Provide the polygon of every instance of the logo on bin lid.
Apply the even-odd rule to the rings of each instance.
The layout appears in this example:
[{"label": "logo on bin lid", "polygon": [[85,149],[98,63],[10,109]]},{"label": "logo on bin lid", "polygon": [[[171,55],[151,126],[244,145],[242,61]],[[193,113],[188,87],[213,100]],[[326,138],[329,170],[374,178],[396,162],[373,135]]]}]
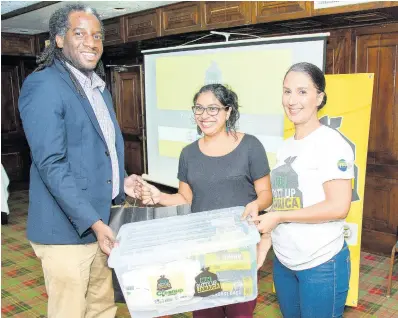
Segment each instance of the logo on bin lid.
[{"label": "logo on bin lid", "polygon": [[194,296],[207,297],[216,294],[221,291],[222,291],[221,285],[216,274],[209,271],[209,267],[205,268],[202,268],[202,272],[198,275],[195,278],[195,292]]},{"label": "logo on bin lid", "polygon": [[165,275],[161,275],[159,279],[157,281],[157,291],[165,291],[171,289],[172,287],[170,282],[169,279],[166,278]]}]

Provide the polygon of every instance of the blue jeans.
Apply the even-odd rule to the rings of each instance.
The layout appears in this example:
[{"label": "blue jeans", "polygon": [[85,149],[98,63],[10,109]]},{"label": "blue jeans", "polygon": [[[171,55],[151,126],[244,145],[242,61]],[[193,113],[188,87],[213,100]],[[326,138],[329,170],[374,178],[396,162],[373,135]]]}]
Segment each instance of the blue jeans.
[{"label": "blue jeans", "polygon": [[285,267],[275,256],[273,264],[273,275],[276,292],[282,314],[286,318],[323,318],[342,317],[349,287],[349,282],[351,270],[350,253],[345,242],[342,250],[330,260],[316,267],[304,270],[295,271]]}]

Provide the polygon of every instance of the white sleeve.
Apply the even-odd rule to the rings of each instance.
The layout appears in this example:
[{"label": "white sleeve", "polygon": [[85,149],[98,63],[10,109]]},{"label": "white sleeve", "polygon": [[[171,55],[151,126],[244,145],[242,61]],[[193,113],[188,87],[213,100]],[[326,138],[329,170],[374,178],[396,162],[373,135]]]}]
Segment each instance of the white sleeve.
[{"label": "white sleeve", "polygon": [[323,147],[320,147],[320,160],[318,168],[321,177],[322,183],[332,180],[339,179],[354,179],[354,153],[351,147],[347,141],[343,137],[339,135],[335,135],[326,142],[323,143]]}]

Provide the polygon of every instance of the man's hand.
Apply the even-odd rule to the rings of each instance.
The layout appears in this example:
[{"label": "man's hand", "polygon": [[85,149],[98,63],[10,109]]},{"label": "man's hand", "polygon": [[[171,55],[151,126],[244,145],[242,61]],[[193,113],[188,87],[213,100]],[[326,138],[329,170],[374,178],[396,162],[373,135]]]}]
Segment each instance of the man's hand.
[{"label": "man's hand", "polygon": [[257,270],[261,268],[264,263],[265,260],[268,252],[272,244],[271,235],[270,233],[265,233],[267,234],[263,234],[260,241],[257,245]]},{"label": "man's hand", "polygon": [[141,184],[139,181],[143,179],[141,177],[134,174],[132,174],[124,179],[124,192],[129,196],[133,198],[140,199],[141,199]]},{"label": "man's hand", "polygon": [[96,222],[91,226],[91,227],[95,233],[98,241],[98,243],[101,249],[105,254],[109,255],[115,243],[115,239],[114,234],[111,228],[100,220]]}]

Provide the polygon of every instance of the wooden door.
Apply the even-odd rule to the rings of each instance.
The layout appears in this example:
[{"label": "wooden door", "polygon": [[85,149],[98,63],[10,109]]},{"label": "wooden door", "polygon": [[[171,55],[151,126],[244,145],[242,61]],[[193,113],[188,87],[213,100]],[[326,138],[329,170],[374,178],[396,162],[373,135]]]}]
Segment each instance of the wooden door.
[{"label": "wooden door", "polygon": [[26,189],[29,178],[29,170],[31,162],[29,148],[23,130],[18,108],[18,102],[21,79],[21,71],[19,65],[2,65],[1,70],[1,135],[2,148],[1,157],[1,162],[10,180],[10,189]]},{"label": "wooden door", "polygon": [[385,28],[381,28],[374,30],[365,29],[356,31],[356,53],[355,70],[359,73],[364,72],[375,73],[372,111],[371,118],[365,191],[362,245],[365,250],[388,254],[396,241],[396,237],[398,229],[398,80],[397,76],[398,52],[398,23]]},{"label": "wooden door", "polygon": [[326,61],[325,74],[347,74],[351,73],[351,56],[352,48],[351,29],[346,30],[330,31],[331,35],[327,38],[326,53]]},{"label": "wooden door", "polygon": [[18,110],[19,84],[18,66],[8,65],[2,65],[1,70],[1,130],[2,134],[15,133],[20,132],[21,128],[21,123]]},{"label": "wooden door", "polygon": [[31,163],[30,151],[23,129],[18,108],[18,100],[21,85],[26,78],[36,67],[35,59],[31,58],[26,58],[6,56],[2,56],[3,62],[1,69],[2,70],[1,81],[1,117],[2,133],[1,137],[2,147],[1,161],[7,173],[10,180],[10,190],[28,189],[29,174]]},{"label": "wooden door", "polygon": [[123,67],[113,71],[113,88],[117,118],[124,138],[125,146],[125,169],[129,175],[133,173],[141,175],[144,171],[146,165],[143,154],[145,153],[144,136],[145,135],[143,122],[143,98],[142,93],[143,89],[142,76],[142,68],[141,65],[129,68]]}]

